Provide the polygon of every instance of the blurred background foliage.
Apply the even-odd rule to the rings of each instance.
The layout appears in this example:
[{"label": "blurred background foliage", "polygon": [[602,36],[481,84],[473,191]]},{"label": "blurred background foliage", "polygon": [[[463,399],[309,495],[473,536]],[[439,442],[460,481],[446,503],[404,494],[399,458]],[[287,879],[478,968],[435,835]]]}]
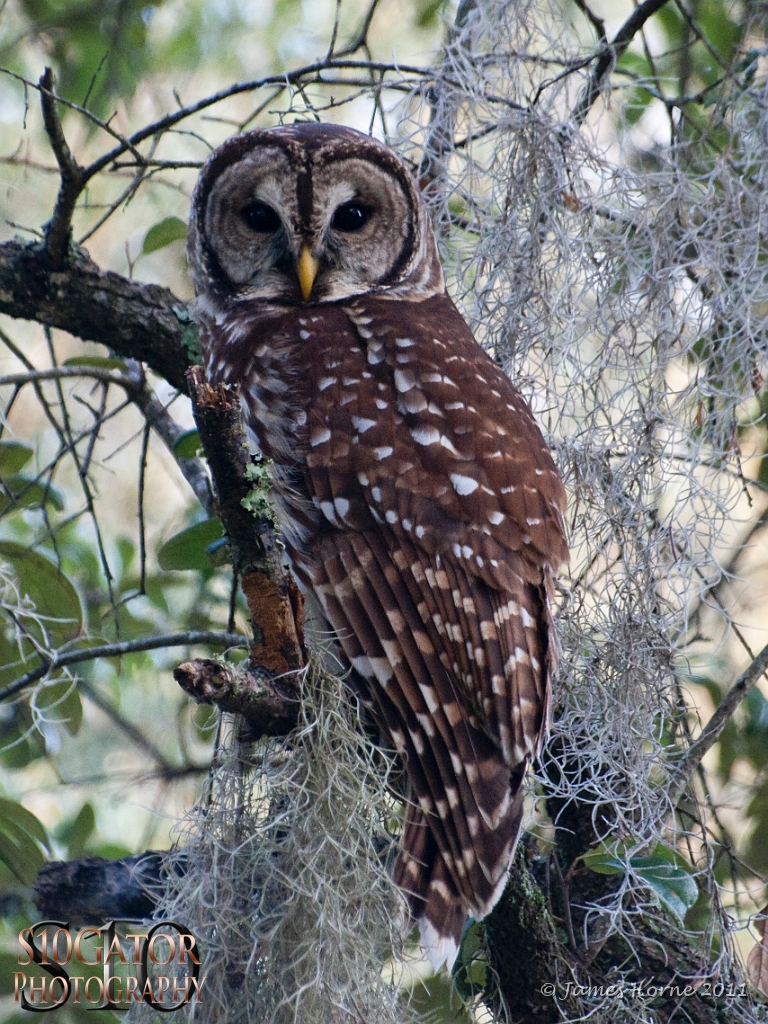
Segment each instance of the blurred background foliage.
[{"label": "blurred background foliage", "polygon": [[[0,691],[39,663],[39,652],[195,630],[248,632],[244,608],[234,589],[218,527],[195,500],[171,453],[153,437],[124,389],[98,380],[66,379],[4,389],[0,441],[0,584],[8,628],[0,634]],[[172,680],[171,669],[195,650],[176,647],[89,662],[0,704],[0,908],[6,923],[5,952],[0,953],[0,985],[16,970],[16,934],[36,918],[29,887],[43,860],[120,855],[169,846],[177,822],[197,796],[210,760],[216,715],[192,706]],[[334,36],[337,51],[358,33],[369,8],[356,0],[128,0],[5,0],[0,10],[0,109],[0,237],[38,237],[55,199],[58,175],[44,134],[37,97],[19,79],[37,80],[47,63],[55,69],[59,94],[123,134],[232,83],[281,74],[324,57]],[[275,86],[272,93],[236,96],[158,139],[157,165],[140,182],[127,158],[92,183],[75,217],[76,234],[100,266],[170,287],[184,301],[191,297],[182,244],[191,187],[206,152],[234,131],[310,107],[366,130],[374,120],[396,135],[397,114],[370,108],[370,84]],[[745,33],[756,6],[741,0],[693,0],[685,9],[668,2],[618,61],[598,131],[608,148],[621,140],[622,159],[651,169],[665,160],[667,114],[681,136],[697,140],[695,160],[717,162],[742,92],[766,66],[765,38]],[[747,914],[766,899],[761,887],[768,872],[768,690],[764,681],[746,699],[708,761],[720,816],[717,876],[737,904],[746,897]],[[691,705],[711,711],[748,659],[717,607],[753,634],[767,623],[765,514],[757,509],[750,530],[734,538],[729,578],[700,611],[690,648]],[[400,64],[433,62],[456,8],[439,0],[382,0],[372,19],[361,56]],[[1,319],[0,375],[35,367],[81,365],[131,372],[99,347],[30,324]],[[579,3],[563,0],[562,17],[573,33],[592,45],[603,24],[609,39],[633,8],[629,2],[594,1],[590,20]],[[738,437],[754,455],[750,465],[757,487],[768,493],[766,390],[746,403]],[[81,164],[105,151],[113,140],[76,110],[62,111],[65,132]],[[469,1019],[442,984],[417,997],[434,1020]],[[160,380],[150,383],[182,429],[193,427],[187,402]],[[67,1009],[60,1020],[113,1020],[112,1013]],[[0,1002],[5,1021],[27,1019]],[[194,433],[175,455],[196,453]],[[25,624],[27,640],[13,639],[19,619]]]}]

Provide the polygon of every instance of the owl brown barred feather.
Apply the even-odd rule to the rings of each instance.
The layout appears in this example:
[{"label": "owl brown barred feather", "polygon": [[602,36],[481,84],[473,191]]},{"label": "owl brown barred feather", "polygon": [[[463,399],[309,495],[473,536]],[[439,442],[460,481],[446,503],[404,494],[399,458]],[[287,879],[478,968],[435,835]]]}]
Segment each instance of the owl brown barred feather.
[{"label": "owl brown barred feather", "polygon": [[211,380],[240,384],[246,421],[262,452],[273,460],[274,494],[286,548],[299,582],[339,641],[350,680],[405,764],[408,789],[403,836],[395,874],[434,966],[453,965],[466,919],[486,916],[502,893],[520,828],[524,773],[546,734],[555,651],[549,602],[553,573],[568,556],[563,524],[564,490],[548,449],[523,398],[475,340],[447,294],[427,210],[404,164],[386,147],[351,129],[323,124],[296,124],[234,136],[207,160],[194,193],[188,253],[198,296],[196,306]]}]

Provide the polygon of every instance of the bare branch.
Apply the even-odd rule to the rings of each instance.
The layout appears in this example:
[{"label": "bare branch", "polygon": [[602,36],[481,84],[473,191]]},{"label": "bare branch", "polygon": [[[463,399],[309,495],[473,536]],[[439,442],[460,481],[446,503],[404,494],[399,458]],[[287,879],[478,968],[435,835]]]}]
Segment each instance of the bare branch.
[{"label": "bare branch", "polygon": [[678,766],[672,780],[669,792],[672,806],[676,804],[705,755],[717,741],[725,727],[748,692],[768,669],[768,643],[753,660],[724,697],[699,737],[688,750]]},{"label": "bare branch", "polygon": [[71,237],[71,222],[77,200],[87,180],[86,174],[73,157],[65,138],[56,106],[53,71],[47,66],[39,82],[43,118],[46,131],[59,168],[61,183],[53,215],[46,229],[44,251],[51,265],[56,268],[65,260]]},{"label": "bare branch", "polygon": [[86,649],[56,652],[41,665],[0,690],[0,700],[5,700],[54,671],[75,664],[103,658],[118,657],[136,652],[199,644],[227,647],[247,647],[247,640],[240,635],[207,631],[189,631],[119,642]]},{"label": "bare branch", "polygon": [[597,56],[597,62],[590,78],[579,98],[571,118],[573,126],[577,129],[581,126],[600,92],[603,80],[608,71],[622,55],[636,34],[654,14],[666,4],[669,0],[643,0],[620,28],[611,43],[603,48]]}]

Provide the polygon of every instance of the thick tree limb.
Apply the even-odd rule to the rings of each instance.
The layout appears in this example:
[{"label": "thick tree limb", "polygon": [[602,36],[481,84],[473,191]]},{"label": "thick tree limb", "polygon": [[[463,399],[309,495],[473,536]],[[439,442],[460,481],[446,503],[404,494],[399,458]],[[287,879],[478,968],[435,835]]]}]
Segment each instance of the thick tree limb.
[{"label": "thick tree limb", "polygon": [[213,704],[228,712],[242,714],[248,721],[251,731],[251,739],[257,739],[262,735],[285,736],[297,725],[299,706],[299,691],[294,673],[274,679],[268,673],[258,670],[237,671],[220,662],[206,659],[195,659],[177,666],[173,674],[177,683],[199,704]]},{"label": "thick tree limb", "polygon": [[169,290],[156,285],[136,282],[109,271],[102,271],[83,250],[57,270],[51,269],[41,244],[14,240],[0,244],[0,312],[15,318],[35,321],[49,327],[65,330],[79,338],[103,344],[120,356],[141,361],[179,390],[186,392],[185,372],[195,360],[197,351],[197,332],[184,303]]},{"label": "thick tree limb", "polygon": [[152,916],[157,901],[154,894],[162,889],[164,854],[150,851],[118,860],[106,860],[99,857],[93,857],[67,862],[56,861],[45,865],[38,873],[34,888],[34,902],[43,918],[51,920],[65,920],[76,926],[93,925],[112,920],[140,920]]},{"label": "thick tree limb", "polygon": [[303,668],[306,662],[302,630],[303,610],[301,596],[291,575],[284,565],[283,548],[276,542],[273,525],[268,519],[255,517],[243,503],[252,490],[245,474],[251,457],[241,427],[240,403],[238,389],[208,384],[200,367],[193,367],[188,374],[195,419],[212,472],[217,498],[217,508],[231,543],[235,568],[241,576],[241,584],[249,607],[257,641],[251,652],[251,664],[275,674],[282,674]]}]

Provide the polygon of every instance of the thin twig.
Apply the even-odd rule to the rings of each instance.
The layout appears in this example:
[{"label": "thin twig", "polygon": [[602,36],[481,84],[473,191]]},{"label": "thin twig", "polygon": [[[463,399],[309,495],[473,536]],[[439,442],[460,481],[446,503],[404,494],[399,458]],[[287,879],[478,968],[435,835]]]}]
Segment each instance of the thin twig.
[{"label": "thin twig", "polygon": [[768,645],[767,643],[731,688],[718,706],[702,733],[688,750],[678,766],[673,776],[669,791],[670,802],[674,806],[706,754],[717,741],[725,727],[748,692],[768,669]]}]

